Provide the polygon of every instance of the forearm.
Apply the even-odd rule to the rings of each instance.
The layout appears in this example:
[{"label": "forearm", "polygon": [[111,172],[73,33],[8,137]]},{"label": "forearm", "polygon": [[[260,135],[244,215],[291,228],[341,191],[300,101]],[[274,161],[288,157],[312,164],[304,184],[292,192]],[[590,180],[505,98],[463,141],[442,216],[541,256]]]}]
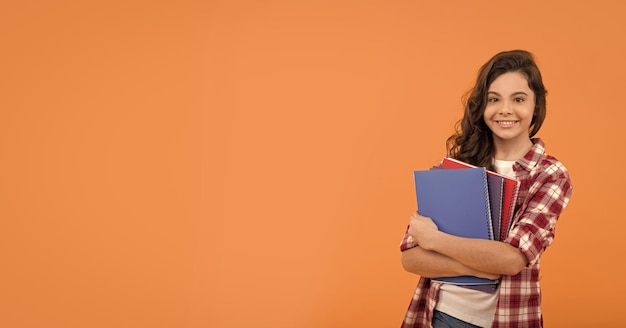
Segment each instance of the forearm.
[{"label": "forearm", "polygon": [[402,264],[405,270],[409,272],[414,273],[426,278],[455,276],[466,275],[474,276],[491,279],[497,279],[500,275],[486,273],[471,268],[445,255],[432,251],[425,250],[418,246],[402,252]]},{"label": "forearm", "polygon": [[430,240],[426,249],[442,254],[455,260],[468,267],[479,271],[502,275],[514,275],[520,272],[527,264],[527,259],[519,250],[509,244],[498,241],[459,237],[439,232]]}]

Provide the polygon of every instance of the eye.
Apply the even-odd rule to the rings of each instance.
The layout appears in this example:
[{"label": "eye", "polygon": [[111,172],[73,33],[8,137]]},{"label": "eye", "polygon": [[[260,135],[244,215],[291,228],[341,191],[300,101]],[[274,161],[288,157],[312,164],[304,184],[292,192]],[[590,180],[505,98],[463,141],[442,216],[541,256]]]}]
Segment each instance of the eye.
[{"label": "eye", "polygon": [[490,102],[497,102],[498,100],[498,98],[493,97],[489,97],[487,101]]},{"label": "eye", "polygon": [[525,99],[520,97],[517,97],[513,100],[516,102],[521,102],[525,101]]}]

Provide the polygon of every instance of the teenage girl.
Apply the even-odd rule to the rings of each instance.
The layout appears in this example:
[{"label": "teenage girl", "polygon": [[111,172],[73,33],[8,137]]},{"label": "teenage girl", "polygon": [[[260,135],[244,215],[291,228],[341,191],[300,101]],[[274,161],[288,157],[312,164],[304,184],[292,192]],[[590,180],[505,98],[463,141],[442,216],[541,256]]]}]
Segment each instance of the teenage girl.
[{"label": "teenage girl", "polygon": [[[542,140],[534,137],[539,130],[546,116],[546,93],[540,72],[531,53],[521,50],[499,52],[480,68],[476,83],[468,95],[463,118],[456,124],[456,133],[447,139],[448,156],[517,179],[521,182],[512,225],[504,241],[463,238],[440,232],[430,218],[413,213],[401,245],[403,266],[406,271],[420,275],[420,280],[401,327],[542,327],[541,294],[539,281],[540,257],[553,240],[557,220],[571,198],[572,186],[567,170],[557,159],[545,153],[545,146]],[[469,275],[499,280],[496,292],[487,292],[431,281],[430,277]]]}]

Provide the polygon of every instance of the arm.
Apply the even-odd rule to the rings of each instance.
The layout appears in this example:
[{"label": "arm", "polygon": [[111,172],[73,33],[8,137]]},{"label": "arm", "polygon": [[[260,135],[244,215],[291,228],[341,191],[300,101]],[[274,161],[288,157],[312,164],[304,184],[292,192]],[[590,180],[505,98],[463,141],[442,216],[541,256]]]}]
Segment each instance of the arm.
[{"label": "arm", "polygon": [[572,186],[566,170],[561,164],[556,164],[542,170],[542,174],[536,178],[534,183],[530,186],[527,198],[520,208],[521,214],[516,220],[510,230],[507,238],[504,242],[519,249],[525,256],[531,264],[536,263],[547,247],[551,245],[554,239],[555,229],[559,216],[567,205],[571,196]]},{"label": "arm", "polygon": [[[423,251],[429,251],[438,253],[442,256],[449,258],[470,270],[473,270],[484,273],[489,273],[497,275],[514,275],[518,273],[526,266],[528,262],[524,254],[516,248],[508,244],[498,241],[468,238],[459,237],[444,233],[438,230],[436,226],[431,219],[414,213],[411,219],[408,233],[420,246]],[[442,264],[441,259],[429,259],[435,263]],[[453,265],[449,263],[445,265]]]},{"label": "arm", "polygon": [[[438,253],[455,260],[473,270],[504,275],[513,275],[519,273],[525,266],[536,261],[553,240],[556,222],[561,213],[568,203],[572,192],[572,186],[567,171],[560,163],[542,170],[545,174],[535,179],[528,196],[521,210],[523,212],[511,230],[505,242],[457,237],[438,231],[436,225],[431,220],[416,213],[412,216],[407,235],[424,250]],[[405,267],[413,268],[405,264]]]},{"label": "arm", "polygon": [[414,273],[426,278],[455,276],[464,275],[468,275],[491,279],[498,279],[499,275],[482,272],[472,269],[449,257],[436,252],[425,250],[418,246],[406,250],[402,252],[402,264],[405,270],[409,272]]}]

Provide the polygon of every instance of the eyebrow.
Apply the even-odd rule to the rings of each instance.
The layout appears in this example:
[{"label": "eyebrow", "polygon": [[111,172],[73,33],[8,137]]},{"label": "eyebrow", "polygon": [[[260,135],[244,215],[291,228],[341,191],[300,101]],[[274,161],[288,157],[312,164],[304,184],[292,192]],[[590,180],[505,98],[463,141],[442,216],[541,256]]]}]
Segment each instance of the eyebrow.
[{"label": "eyebrow", "polygon": [[[529,95],[525,92],[521,91],[517,91],[512,94],[512,96],[523,95],[527,96]],[[498,96],[502,96],[500,94],[494,91],[488,91],[488,94],[494,94]]]}]

